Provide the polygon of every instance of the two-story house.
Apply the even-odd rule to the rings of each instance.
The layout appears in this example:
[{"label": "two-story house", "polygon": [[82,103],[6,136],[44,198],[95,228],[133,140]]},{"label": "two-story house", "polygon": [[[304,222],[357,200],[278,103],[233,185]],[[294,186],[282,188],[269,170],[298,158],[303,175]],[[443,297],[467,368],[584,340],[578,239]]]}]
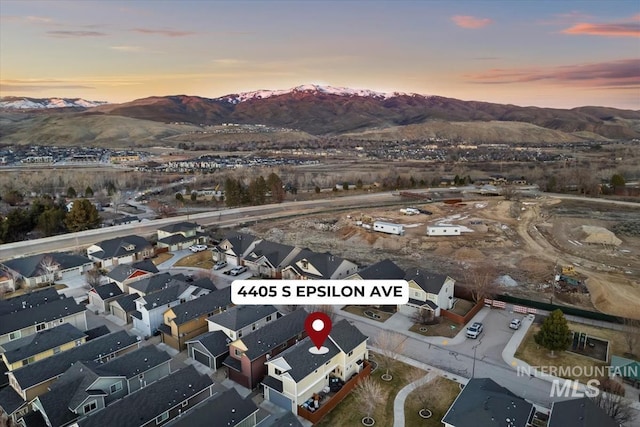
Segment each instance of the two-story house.
[{"label": "two-story house", "polygon": [[241,233],[233,233],[229,235],[213,249],[213,258],[217,261],[227,261],[228,264],[234,266],[243,265],[243,258],[250,253],[253,249],[261,240],[252,235]]},{"label": "two-story house", "polygon": [[99,268],[104,268],[121,264],[126,264],[152,257],[154,254],[154,248],[145,238],[135,235],[129,235],[96,243],[87,248],[87,254],[88,258],[97,263]]},{"label": "two-story house", "polygon": [[266,374],[266,361],[280,353],[306,336],[304,325],[305,320],[309,313],[303,309],[298,309],[293,312],[265,325],[256,332],[237,339],[229,344],[229,356],[224,360],[224,365],[228,367],[230,379],[245,387],[252,389],[258,386]]},{"label": "two-story house", "polygon": [[301,249],[293,246],[262,240],[244,257],[244,263],[254,274],[270,278],[281,278],[283,269],[291,262]]},{"label": "two-story house", "polygon": [[292,260],[289,265],[284,268],[281,275],[285,279],[292,279],[296,280],[307,279],[341,280],[348,277],[357,272],[358,266],[354,263],[329,253],[317,253],[307,249],[302,249]]},{"label": "two-story house", "polygon": [[49,329],[46,329],[31,335],[28,335],[16,340],[7,342],[0,346],[0,355],[8,370],[11,371],[27,365],[47,358],[59,353],[73,348],[79,344],[84,344],[87,339],[87,334],[69,323],[64,323]]},{"label": "two-story house", "polygon": [[168,225],[158,229],[157,232],[157,248],[166,248],[170,251],[175,251],[185,249],[192,245],[201,244],[206,244],[207,238],[203,231],[202,227],[195,223],[189,222],[179,222],[179,223]]},{"label": "two-story house", "polygon": [[50,391],[35,398],[31,403],[33,408],[41,413],[48,426],[66,427],[80,418],[90,415],[116,401],[170,374],[170,368],[169,364],[171,357],[165,352],[159,350],[154,346],[145,346],[103,364],[92,362],[76,362],[50,387]]},{"label": "two-story house", "polygon": [[344,382],[348,381],[356,374],[361,372],[368,358],[367,341],[368,337],[364,335],[354,326],[344,319],[333,325],[330,335],[323,345],[328,351],[321,354],[308,351],[315,346],[309,338],[305,338],[275,357],[270,358],[266,363],[267,367],[267,376],[263,381],[265,399],[289,411],[298,413],[297,408],[329,386],[331,378],[337,378]]},{"label": "two-story house", "polygon": [[346,278],[350,280],[403,280],[406,275],[405,271],[392,261],[388,259],[385,259],[364,268],[351,276]]},{"label": "two-story house", "polygon": [[94,262],[86,257],[67,253],[46,253],[20,258],[16,258],[4,261],[0,265],[0,269],[12,278],[14,283],[22,281],[28,287],[33,287],[40,284],[48,283],[52,283],[57,280],[64,280],[79,277],[94,266]]},{"label": "two-story house", "polygon": [[403,313],[411,316],[418,312],[425,310],[432,311],[435,317],[440,316],[440,309],[450,310],[453,306],[454,288],[455,280],[448,276],[425,271],[425,270],[413,268],[408,270],[404,278],[409,283],[409,300],[408,304],[399,306],[398,310]]},{"label": "two-story house", "polygon": [[621,424],[617,422],[612,418],[599,406],[592,399],[585,397],[580,398],[553,402],[550,415],[548,422],[548,427],[564,427],[568,426],[575,427],[620,427]]},{"label": "two-story house", "polygon": [[124,293],[111,302],[109,306],[110,314],[116,318],[121,325],[125,325],[132,322],[133,315],[136,311],[136,306],[135,301],[141,296],[136,293],[128,294]]},{"label": "two-story house", "polygon": [[87,309],[99,313],[110,313],[110,303],[124,294],[122,290],[115,282],[109,282],[109,283],[94,287],[88,292],[88,304]]},{"label": "two-story house", "polygon": [[199,374],[193,366],[188,366],[169,375],[149,385],[145,388],[131,394],[108,406],[76,421],[70,426],[77,427],[102,427],[107,426],[130,427],[146,427],[163,425],[207,399],[213,395],[213,381],[208,376]]},{"label": "two-story house", "polygon": [[166,272],[147,277],[129,284],[129,293],[135,293],[142,296],[153,293],[174,285],[185,284],[186,282],[186,277],[182,274],[172,275]]},{"label": "two-story house", "polygon": [[[242,398],[236,389],[231,388],[187,412],[182,414],[180,418],[173,423],[171,427],[211,427],[214,419],[216,425],[228,427],[253,427],[257,425],[257,413],[259,409],[257,405],[248,397]],[[287,427],[287,424],[278,423],[277,425],[281,427]]]},{"label": "two-story house", "polygon": [[180,351],[186,349],[186,342],[208,331],[207,318],[232,306],[230,287],[228,287],[202,296],[196,299],[179,304],[165,311],[164,316],[164,323],[157,328],[161,332],[162,342],[163,342]]},{"label": "two-story house", "polygon": [[158,273],[159,271],[155,265],[151,260],[143,260],[141,261],[135,262],[130,265],[126,264],[120,264],[114,267],[111,271],[107,273],[107,277],[117,284],[124,293],[132,293],[129,289],[129,284],[152,276]]},{"label": "two-story house", "polygon": [[274,306],[237,306],[212,316],[207,319],[209,331],[186,342],[189,357],[207,366],[215,371],[221,366],[228,355],[228,347],[229,343],[256,330],[281,316]]}]

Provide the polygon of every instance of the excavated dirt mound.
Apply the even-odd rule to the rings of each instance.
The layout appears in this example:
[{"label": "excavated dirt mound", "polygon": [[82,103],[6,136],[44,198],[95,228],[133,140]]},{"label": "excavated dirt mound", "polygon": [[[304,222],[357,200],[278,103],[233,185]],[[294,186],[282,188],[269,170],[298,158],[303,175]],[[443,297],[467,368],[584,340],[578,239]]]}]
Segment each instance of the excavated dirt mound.
[{"label": "excavated dirt mound", "polygon": [[455,251],[453,255],[454,258],[461,261],[475,261],[480,260],[486,258],[485,254],[481,251],[477,249],[464,247]]},{"label": "excavated dirt mound", "polygon": [[614,233],[607,229],[603,227],[583,225],[579,228],[582,235],[582,241],[586,243],[594,244],[613,245],[618,246],[623,242],[616,237]]}]

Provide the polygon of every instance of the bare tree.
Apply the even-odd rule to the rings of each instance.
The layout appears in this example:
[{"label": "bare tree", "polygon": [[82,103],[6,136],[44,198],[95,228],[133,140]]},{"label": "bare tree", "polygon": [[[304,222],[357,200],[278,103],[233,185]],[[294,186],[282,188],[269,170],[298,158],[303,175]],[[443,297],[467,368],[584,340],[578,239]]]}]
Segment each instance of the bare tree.
[{"label": "bare tree", "polygon": [[497,273],[494,267],[490,264],[483,264],[479,265],[471,266],[463,272],[464,285],[471,293],[472,298],[475,303],[482,301],[486,298],[491,298],[496,294],[497,288],[495,284]]},{"label": "bare tree", "polygon": [[625,390],[623,385],[617,381],[610,378],[601,378],[599,387],[602,391],[592,398],[595,403],[614,420],[621,425],[626,425],[626,423],[632,419],[633,413],[630,400],[624,398]]},{"label": "bare tree", "polygon": [[353,392],[354,397],[357,403],[357,407],[363,410],[366,415],[363,421],[368,420],[367,424],[371,425],[373,420],[373,414],[375,409],[385,401],[386,396],[380,384],[374,381],[371,377],[367,377],[359,382],[354,389]]},{"label": "bare tree", "polygon": [[421,308],[413,313],[411,318],[413,322],[422,325],[428,325],[432,324],[437,323],[435,316],[435,312],[433,310],[423,309]]},{"label": "bare tree", "polygon": [[388,331],[385,330],[380,332],[373,341],[373,346],[379,351],[377,360],[380,367],[385,370],[385,374],[382,377],[383,380],[390,381],[392,377],[389,372],[394,366],[400,354],[402,354],[405,346],[407,337],[396,332]]},{"label": "bare tree", "polygon": [[624,335],[625,341],[627,345],[629,355],[633,356],[635,353],[636,347],[640,341],[640,320],[634,319],[624,318],[624,323],[626,331]]},{"label": "bare tree", "polygon": [[502,188],[500,193],[504,198],[504,199],[508,201],[516,198],[517,192],[515,186],[511,185],[507,185]]},{"label": "bare tree", "polygon": [[115,213],[118,213],[119,206],[126,200],[126,196],[120,191],[117,191],[112,194],[111,198],[111,202],[114,209]]},{"label": "bare tree", "polygon": [[[431,404],[432,404],[431,399],[432,393],[424,392],[420,392],[419,388],[416,388],[416,391],[413,393],[417,398],[421,406],[419,410],[428,409]],[[409,384],[422,380],[428,374],[424,371],[420,369],[416,368],[411,368],[406,375],[406,379]]]},{"label": "bare tree", "polygon": [[87,284],[90,288],[94,288],[100,285],[102,281],[102,274],[99,269],[98,269],[94,267],[86,272],[85,275],[85,280]]},{"label": "bare tree", "polygon": [[55,274],[58,270],[60,265],[50,256],[46,255],[41,261],[39,266],[41,273],[45,276],[45,280],[49,283],[53,283],[55,280]]},{"label": "bare tree", "polygon": [[335,321],[336,317],[336,313],[333,305],[314,305],[309,307],[308,306],[307,311],[311,313],[314,312],[320,312],[326,314],[330,319],[332,323]]}]

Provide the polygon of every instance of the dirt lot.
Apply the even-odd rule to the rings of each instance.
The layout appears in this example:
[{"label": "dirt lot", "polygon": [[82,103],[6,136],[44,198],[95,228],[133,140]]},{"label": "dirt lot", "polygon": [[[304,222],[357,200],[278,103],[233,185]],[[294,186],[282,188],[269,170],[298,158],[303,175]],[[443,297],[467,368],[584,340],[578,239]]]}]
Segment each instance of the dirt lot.
[{"label": "dirt lot", "polygon": [[[554,270],[564,265],[574,265],[577,272],[585,278],[590,294],[555,294],[555,300],[616,315],[638,318],[640,302],[640,237],[617,235],[623,241],[619,247],[612,247],[582,243],[585,236],[581,234],[581,225],[596,225],[611,229],[618,222],[637,218],[637,211],[605,205],[591,205],[554,199],[525,199],[521,201],[506,201],[499,198],[481,198],[454,205],[439,203],[419,204],[408,200],[407,205],[432,211],[433,215],[403,215],[397,207],[359,209],[339,214],[330,214],[258,224],[247,231],[274,241],[310,248],[315,251],[328,251],[365,266],[389,257],[403,268],[419,267],[449,275],[462,283],[461,270],[471,265],[489,263],[496,266],[500,276],[509,276],[507,293],[534,298],[549,302],[553,296],[551,284],[554,278]],[[358,225],[358,221],[369,222],[381,220],[404,224],[405,236],[389,235],[368,230]],[[454,224],[463,227],[462,236],[426,237],[426,226],[434,224]]]}]

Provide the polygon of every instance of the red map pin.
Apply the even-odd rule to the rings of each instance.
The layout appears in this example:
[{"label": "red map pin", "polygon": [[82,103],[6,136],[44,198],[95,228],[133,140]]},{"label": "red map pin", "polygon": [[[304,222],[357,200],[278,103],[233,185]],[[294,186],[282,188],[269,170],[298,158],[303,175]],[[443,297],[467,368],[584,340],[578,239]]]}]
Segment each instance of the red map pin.
[{"label": "red map pin", "polygon": [[330,333],[332,326],[332,322],[328,315],[322,312],[314,312],[309,314],[305,321],[305,329],[308,335],[318,350],[320,350]]}]

